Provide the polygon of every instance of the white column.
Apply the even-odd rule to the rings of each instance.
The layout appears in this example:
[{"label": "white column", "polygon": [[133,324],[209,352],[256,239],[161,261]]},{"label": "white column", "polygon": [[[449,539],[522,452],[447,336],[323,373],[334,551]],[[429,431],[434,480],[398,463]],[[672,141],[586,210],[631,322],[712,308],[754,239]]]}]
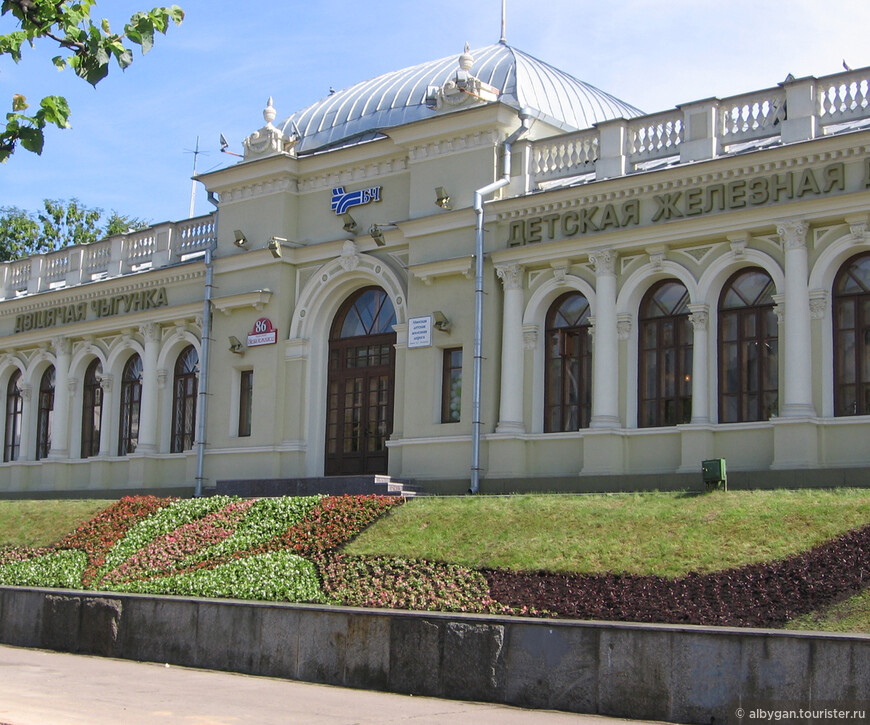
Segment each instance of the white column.
[{"label": "white column", "polygon": [[615,269],[617,254],[612,250],[608,249],[590,253],[589,257],[595,269],[596,289],[593,361],[593,389],[592,412],[590,428],[611,428],[619,426],[618,407],[618,384],[619,380],[616,299],[616,278]]},{"label": "white column", "polygon": [[160,326],[156,323],[148,323],[140,327],[140,332],[144,338],[143,378],[138,441],[136,452],[148,453],[157,452],[156,434],[158,391],[157,365],[160,341]]},{"label": "white column", "polygon": [[709,306],[705,304],[692,304],[688,305],[690,311],[689,320],[693,327],[692,370],[692,413],[691,422],[697,424],[709,423],[709,396],[708,383],[709,379],[708,360],[708,344]]},{"label": "white column", "polygon": [[503,284],[504,296],[501,360],[501,375],[499,421],[496,428],[496,433],[525,433],[523,418],[523,373],[524,351],[522,322],[523,310],[523,266],[516,264],[496,268],[497,273]]},{"label": "white column", "polygon": [[69,373],[71,346],[70,339],[58,336],[51,341],[56,353],[54,407],[52,419],[51,442],[48,458],[55,459],[64,459],[69,457],[68,443],[69,439],[69,401],[70,395],[69,384]]},{"label": "white column", "polygon": [[33,409],[33,402],[32,398],[33,386],[29,383],[18,386],[20,387],[22,402],[22,410],[18,460],[33,460],[33,454],[31,448]]},{"label": "white column", "polygon": [[808,284],[808,266],[806,240],[808,226],[804,220],[793,219],[780,222],[776,228],[785,249],[785,285],[784,296],[785,316],[784,345],[780,346],[784,359],[785,380],[780,415],[784,417],[816,417],[812,399],[812,356],[811,323]]},{"label": "white column", "polygon": [[112,392],[114,379],[111,374],[103,374],[100,382],[100,386],[102,391],[101,404],[100,436],[99,447],[99,457],[108,457],[113,455],[111,433],[112,423],[114,410],[112,401],[113,397]]}]

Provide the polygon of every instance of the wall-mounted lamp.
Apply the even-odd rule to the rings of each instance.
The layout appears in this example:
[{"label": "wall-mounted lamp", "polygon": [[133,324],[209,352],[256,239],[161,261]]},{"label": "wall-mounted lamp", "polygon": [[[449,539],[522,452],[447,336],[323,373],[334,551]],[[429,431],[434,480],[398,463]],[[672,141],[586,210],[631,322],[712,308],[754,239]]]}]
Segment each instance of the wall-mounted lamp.
[{"label": "wall-mounted lamp", "polygon": [[451,199],[445,188],[439,185],[436,189],[436,200],[435,202],[437,206],[443,209],[448,210],[452,209]]},{"label": "wall-mounted lamp", "polygon": [[240,355],[245,355],[245,347],[241,341],[237,337],[233,336],[229,336],[229,349],[232,353]]},{"label": "wall-mounted lamp", "polygon": [[441,311],[433,311],[433,326],[438,330],[442,332],[449,332],[451,328],[451,323]]},{"label": "wall-mounted lamp", "polygon": [[385,246],[385,238],[381,227],[376,224],[372,224],[369,230],[369,234],[375,242],[377,246]]},{"label": "wall-mounted lamp", "polygon": [[343,230],[349,233],[356,234],[359,230],[359,226],[353,217],[348,213],[346,212],[340,215],[343,222]]},{"label": "wall-mounted lamp", "polygon": [[286,239],[275,236],[272,236],[268,242],[267,247],[274,258],[278,259],[282,257],[282,243],[288,242]]},{"label": "wall-mounted lamp", "polygon": [[248,245],[248,241],[242,231],[237,229],[238,230],[234,230],[234,245],[242,249],[246,249]]}]

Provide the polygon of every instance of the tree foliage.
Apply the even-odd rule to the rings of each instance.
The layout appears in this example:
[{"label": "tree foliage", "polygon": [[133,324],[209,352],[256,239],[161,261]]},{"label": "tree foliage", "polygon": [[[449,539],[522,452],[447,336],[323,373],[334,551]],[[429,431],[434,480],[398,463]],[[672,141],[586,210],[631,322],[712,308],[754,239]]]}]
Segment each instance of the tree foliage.
[{"label": "tree foliage", "polygon": [[147,226],[147,221],[114,212],[104,218],[103,209],[85,207],[76,198],[68,201],[46,199],[43,203],[43,210],[37,213],[28,212],[16,207],[0,207],[0,261],[7,261],[33,254],[48,252],[65,246],[91,243],[112,235]]},{"label": "tree foliage", "polygon": [[[75,74],[94,86],[107,76],[113,57],[122,71],[133,62],[133,53],[128,44],[139,46],[143,55],[153,47],[155,33],[165,34],[171,23],[181,24],[185,13],[176,5],[135,13],[125,25],[122,33],[113,32],[107,18],[97,22],[90,14],[97,0],[1,0],[0,16],[10,14],[15,18],[17,30],[0,36],[0,56],[9,55],[16,63],[21,60],[24,43],[34,46],[37,40],[46,40],[56,45],[62,51],[51,60],[58,69],[71,68]],[[28,113],[29,103],[22,93],[12,95],[12,111],[6,114],[6,128],[0,126],[0,161],[6,162],[19,143],[26,150],[41,154],[44,146],[44,129],[48,126],[69,127],[70,110],[66,100],[59,96],[47,96],[40,101],[38,110]]]}]

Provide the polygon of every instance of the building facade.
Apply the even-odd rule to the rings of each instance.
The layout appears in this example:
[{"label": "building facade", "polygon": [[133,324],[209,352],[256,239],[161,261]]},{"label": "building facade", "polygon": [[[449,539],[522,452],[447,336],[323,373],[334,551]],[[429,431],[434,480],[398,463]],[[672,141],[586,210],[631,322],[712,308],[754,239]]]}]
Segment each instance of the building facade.
[{"label": "building facade", "polygon": [[[199,177],[217,204],[216,214],[2,264],[0,391],[5,397],[0,492],[191,487],[221,480],[387,474],[446,491],[467,487],[477,422],[481,487],[514,479],[582,491],[592,479],[699,472],[702,459],[726,458],[729,471],[787,483],[794,471],[811,471],[831,482],[862,482],[870,461],[870,69],[799,79],[729,99],[708,99],[650,115],[501,43],[380,77],[338,92],[279,122],[270,98],[263,126],[245,140],[243,161]],[[484,245],[483,312],[476,320],[475,231],[480,221]],[[475,329],[480,329],[480,393],[473,384]]]}]

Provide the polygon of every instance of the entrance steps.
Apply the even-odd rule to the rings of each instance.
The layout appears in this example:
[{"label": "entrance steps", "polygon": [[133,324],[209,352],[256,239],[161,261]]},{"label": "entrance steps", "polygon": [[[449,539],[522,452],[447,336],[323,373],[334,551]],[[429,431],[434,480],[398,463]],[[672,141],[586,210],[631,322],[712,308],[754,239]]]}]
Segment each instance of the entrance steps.
[{"label": "entrance steps", "polygon": [[215,486],[204,488],[204,495],[234,495],[246,498],[258,497],[303,496],[319,494],[332,495],[369,495],[373,494],[399,496],[409,498],[422,494],[422,487],[411,485],[408,480],[392,479],[387,475],[350,475],[341,476],[298,478],[222,480],[217,481]]}]

